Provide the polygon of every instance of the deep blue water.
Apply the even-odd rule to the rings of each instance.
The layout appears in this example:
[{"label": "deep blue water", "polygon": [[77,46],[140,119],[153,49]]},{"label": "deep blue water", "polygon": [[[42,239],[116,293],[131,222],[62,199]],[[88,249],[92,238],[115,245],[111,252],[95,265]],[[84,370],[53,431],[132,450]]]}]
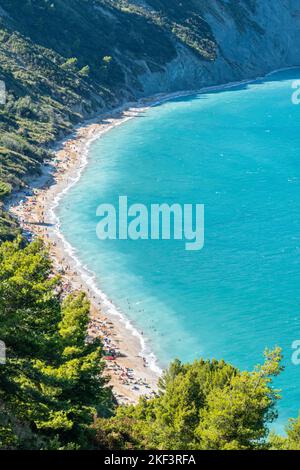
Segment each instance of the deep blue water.
[{"label": "deep blue water", "polygon": [[[264,349],[279,345],[283,348],[286,369],[276,384],[282,388],[279,425],[289,417],[296,416],[300,407],[300,368],[291,363],[291,343],[300,337],[300,107],[292,104],[292,81],[300,78],[300,70],[281,72],[249,85],[238,86],[233,89],[176,99],[150,109],[139,117],[113,130],[92,144],[88,164],[80,180],[63,199],[59,209],[63,232],[67,239],[78,251],[78,256],[96,275],[100,287],[147,337],[162,367],[175,357],[188,362],[199,356],[223,358],[242,368],[250,369],[261,360]],[[96,209],[101,202],[117,204],[119,195],[127,195],[130,203],[205,203],[205,245],[202,251],[185,251],[183,241],[98,241],[96,234]]]}]

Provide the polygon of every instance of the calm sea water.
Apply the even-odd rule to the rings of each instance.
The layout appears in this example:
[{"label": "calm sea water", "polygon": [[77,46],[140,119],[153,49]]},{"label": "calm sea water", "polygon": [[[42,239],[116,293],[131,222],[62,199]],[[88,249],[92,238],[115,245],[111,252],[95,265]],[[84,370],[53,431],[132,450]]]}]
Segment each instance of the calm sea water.
[{"label": "calm sea water", "polygon": [[[261,360],[264,349],[279,345],[283,348],[286,368],[277,384],[282,390],[279,425],[299,412],[300,367],[291,364],[292,342],[300,337],[300,107],[292,104],[292,81],[300,78],[299,69],[278,73],[249,85],[238,86],[232,89],[177,99],[150,109],[139,117],[111,131],[92,145],[87,166],[80,180],[63,198],[58,211],[64,236],[77,250],[77,256],[96,276],[99,286],[146,336],[162,367],[175,357],[191,362],[196,357],[223,358],[242,368],[250,369]],[[99,241],[96,236],[96,209],[101,202],[117,204],[119,195],[127,195],[130,203],[205,203],[205,248],[198,252],[187,252],[182,241]]]}]

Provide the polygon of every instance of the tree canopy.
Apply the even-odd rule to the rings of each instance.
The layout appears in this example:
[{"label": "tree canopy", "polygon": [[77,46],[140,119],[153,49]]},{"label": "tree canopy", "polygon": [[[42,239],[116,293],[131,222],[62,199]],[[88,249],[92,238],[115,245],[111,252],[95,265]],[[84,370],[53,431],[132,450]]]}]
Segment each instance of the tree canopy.
[{"label": "tree canopy", "polygon": [[142,398],[137,406],[123,407],[118,408],[116,416],[104,422],[100,418],[95,427],[101,447],[104,441],[109,448],[120,447],[143,449],[186,450],[240,450],[266,448],[269,426],[277,416],[275,407],[280,394],[272,388],[272,380],[281,372],[281,350],[276,348],[272,351],[266,351],[264,364],[255,368],[252,372],[242,372],[223,361],[211,361],[197,360],[191,364],[183,364],[177,360],[172,363],[160,382],[160,391],[158,396],[148,401]]},{"label": "tree canopy", "polygon": [[55,292],[59,279],[51,274],[51,264],[48,256],[40,241],[34,242],[22,248],[20,239],[12,242],[6,242],[0,246],[0,337],[6,346],[6,364],[0,367],[0,448],[13,446],[21,448],[31,446],[41,448],[88,445],[88,430],[95,416],[109,416],[114,407],[112,394],[103,375],[102,349],[100,342],[86,343],[87,328],[89,319],[89,302],[83,293],[72,293],[62,303]]}]

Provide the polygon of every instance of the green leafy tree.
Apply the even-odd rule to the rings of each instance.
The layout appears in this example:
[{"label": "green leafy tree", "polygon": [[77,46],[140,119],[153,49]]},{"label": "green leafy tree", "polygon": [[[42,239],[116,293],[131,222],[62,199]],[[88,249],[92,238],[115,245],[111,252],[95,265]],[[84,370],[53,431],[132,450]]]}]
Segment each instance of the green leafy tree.
[{"label": "green leafy tree", "polygon": [[7,347],[6,365],[0,365],[0,448],[16,447],[21,448],[75,447],[88,447],[90,438],[90,426],[96,416],[109,416],[114,407],[111,391],[103,375],[102,348],[100,342],[86,343],[90,304],[83,293],[74,293],[67,297],[62,304],[55,291],[60,279],[52,275],[49,257],[41,242],[37,241],[24,247],[21,240],[17,240],[12,243],[3,243],[0,247],[0,337]]},{"label": "green leafy tree", "polygon": [[179,361],[175,361],[164,375],[160,383],[160,391],[158,396],[148,401],[142,398],[137,406],[119,407],[116,416],[104,424],[100,419],[95,426],[96,435],[102,443],[106,442],[107,446],[115,445],[119,447],[142,449],[190,450],[205,449],[256,449],[265,447],[268,433],[268,424],[272,422],[276,416],[275,405],[279,397],[278,393],[272,388],[272,379],[280,373],[281,350],[277,348],[272,351],[266,351],[266,360],[262,366],[257,366],[253,372],[242,372],[223,361],[196,361],[192,364],[183,364]]},{"label": "green leafy tree", "polygon": [[89,77],[90,73],[90,67],[87,65],[85,66],[78,72],[81,77],[85,78]]},{"label": "green leafy tree", "polygon": [[270,449],[275,450],[300,450],[300,416],[296,419],[290,419],[290,420],[286,428],[286,435],[282,436],[272,433],[270,437]]},{"label": "green leafy tree", "polygon": [[77,71],[78,61],[78,59],[76,58],[70,58],[60,66],[64,70],[75,72]]},{"label": "green leafy tree", "polygon": [[2,181],[0,181],[0,199],[4,198],[5,197],[10,194],[12,189],[10,184],[8,184]]},{"label": "green leafy tree", "polygon": [[261,447],[265,441],[268,434],[268,426],[277,416],[275,405],[279,397],[278,392],[271,387],[273,377],[277,376],[280,372],[281,350],[277,348],[273,351],[265,351],[266,360],[264,366],[259,366],[252,372],[243,372],[236,375],[223,387],[218,387],[211,390],[206,399],[206,405],[200,412],[200,421],[196,431],[201,448],[219,450],[236,450],[255,449]]}]

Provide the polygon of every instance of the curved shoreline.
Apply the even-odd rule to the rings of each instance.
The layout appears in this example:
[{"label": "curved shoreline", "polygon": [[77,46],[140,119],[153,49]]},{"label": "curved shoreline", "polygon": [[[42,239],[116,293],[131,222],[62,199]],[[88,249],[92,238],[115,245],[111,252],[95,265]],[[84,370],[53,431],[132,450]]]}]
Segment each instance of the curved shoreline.
[{"label": "curved shoreline", "polygon": [[[60,239],[65,251],[73,261],[84,282],[96,295],[100,302],[99,307],[104,314],[115,316],[125,327],[128,332],[139,340],[140,344],[140,350],[139,355],[146,360],[149,367],[158,378],[161,374],[162,370],[158,365],[157,359],[151,350],[147,345],[147,341],[144,337],[131,322],[98,286],[95,280],[95,274],[86,266],[82,263],[77,254],[77,250],[70,244],[60,230],[61,223],[56,211],[62,198],[80,179],[84,170],[88,164],[90,147],[92,143],[100,138],[106,133],[112,129],[132,119],[148,108],[142,107],[140,108],[129,108],[125,113],[126,117],[115,118],[112,124],[107,125],[102,129],[97,130],[92,137],[88,137],[83,144],[82,153],[79,159],[80,164],[77,168],[77,172],[68,184],[61,191],[57,193],[53,201],[47,211],[50,215],[50,223],[54,224],[55,237]],[[125,111],[121,110],[122,114]]]},{"label": "curved shoreline", "polygon": [[[18,216],[23,226],[28,226],[27,215],[35,220],[30,222],[31,231],[35,234],[42,237],[50,246],[51,255],[58,271],[63,267],[72,290],[81,289],[86,290],[92,300],[93,308],[92,317],[101,315],[113,320],[117,317],[114,327],[122,344],[131,344],[130,351],[125,347],[120,346],[120,350],[125,353],[128,361],[123,361],[126,367],[135,369],[138,377],[146,376],[151,388],[155,390],[157,379],[161,372],[155,356],[147,346],[147,342],[122,312],[118,310],[96,284],[94,275],[80,262],[75,250],[60,231],[60,221],[55,211],[59,205],[61,199],[67,191],[78,182],[89,160],[88,156],[91,143],[101,137],[103,134],[137,116],[151,107],[177,98],[217,91],[225,91],[238,86],[250,84],[286,69],[281,69],[255,79],[202,88],[202,89],[164,95],[157,95],[153,98],[142,100],[134,106],[129,103],[111,112],[105,114],[78,127],[74,134],[56,145],[56,155],[58,164],[43,165],[43,175],[39,178],[30,182],[30,186],[34,189],[34,196],[27,196],[23,191],[19,192],[11,203],[13,213]],[[141,395],[146,393],[143,388],[140,393],[131,393],[132,390],[122,389],[119,394],[127,397],[132,403]],[[142,361],[145,357],[148,367],[143,364],[137,365],[139,357]],[[113,387],[118,391],[118,383],[112,380]],[[52,227],[45,225],[45,216]],[[123,338],[120,330],[125,328],[127,335],[123,333]],[[20,199],[25,197],[27,201],[20,203]],[[128,341],[128,332],[131,338]]]}]

